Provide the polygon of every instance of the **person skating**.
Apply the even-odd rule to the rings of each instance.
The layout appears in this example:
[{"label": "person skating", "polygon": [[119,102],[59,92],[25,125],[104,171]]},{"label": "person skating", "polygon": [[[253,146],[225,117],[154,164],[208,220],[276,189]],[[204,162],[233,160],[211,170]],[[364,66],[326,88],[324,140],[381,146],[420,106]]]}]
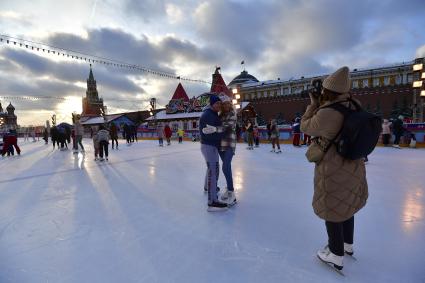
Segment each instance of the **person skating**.
[{"label": "person skating", "polygon": [[53,149],[55,149],[55,145],[57,144],[59,150],[59,135],[58,130],[56,126],[53,126],[50,131],[51,140],[53,145]]},{"label": "person skating", "polygon": [[160,123],[158,123],[156,130],[157,132],[159,144],[160,147],[163,147],[163,142],[164,132],[164,128],[162,124]]},{"label": "person skating", "polygon": [[395,136],[393,147],[397,148],[401,148],[400,147],[399,145],[401,136],[403,136],[404,131],[403,122],[404,117],[401,114],[392,124],[393,128],[393,132]]},{"label": "person skating", "polygon": [[257,125],[255,125],[253,129],[253,136],[255,147],[257,147],[258,149],[259,145],[259,130]]},{"label": "person skating", "polygon": [[[271,121],[271,125],[270,129],[271,135],[270,134],[272,144],[272,148],[271,152],[281,153],[280,142],[279,140],[280,136],[279,130],[278,128],[276,119],[272,119]],[[275,146],[277,147],[277,151],[275,150]]]},{"label": "person skating", "polygon": [[201,151],[207,165],[206,183],[208,194],[208,211],[219,211],[227,209],[227,204],[219,201],[217,193],[217,183],[219,172],[219,155],[218,151],[220,146],[221,140],[224,135],[223,132],[219,133],[222,125],[221,121],[218,115],[221,105],[221,101],[217,95],[212,94],[210,97],[210,107],[207,107],[201,115],[199,125],[201,141]]},{"label": "person skating", "polygon": [[7,134],[3,136],[3,143],[2,156],[4,156],[7,152],[9,156],[13,150],[13,146],[19,156],[21,154],[21,150],[17,144],[17,134],[15,130],[13,129],[11,129]]},{"label": "person skating", "polygon": [[131,143],[131,129],[129,125],[125,124],[124,123],[123,132],[123,133],[125,137],[127,144],[128,145],[132,144]]},{"label": "person skating", "polygon": [[114,144],[115,142],[115,147],[118,151],[118,129],[114,122],[112,122],[110,128],[110,134],[112,145],[112,149],[114,149]]},{"label": "person skating", "polygon": [[171,141],[172,131],[169,125],[167,123],[164,128],[164,134],[167,141],[167,146],[171,145]]},{"label": "person skating", "polygon": [[383,120],[382,129],[382,140],[383,144],[385,147],[389,145],[391,136],[391,128],[392,123],[387,120],[389,119],[385,119]]},{"label": "person skating", "polygon": [[245,127],[245,132],[247,136],[248,147],[247,149],[251,150],[255,149],[253,147],[253,125],[249,119]]},{"label": "person skating", "polygon": [[82,152],[85,152],[84,147],[82,143],[82,139],[84,134],[84,128],[80,121],[80,117],[78,116],[75,118],[76,120],[74,124],[75,143],[75,150],[78,151],[78,144],[81,148]]},{"label": "person skating", "polygon": [[344,253],[353,255],[354,214],[365,206],[368,195],[368,189],[365,166],[363,159],[353,160],[344,159],[337,151],[334,141],[343,125],[344,117],[341,113],[328,106],[337,103],[355,110],[353,103],[348,102],[350,86],[349,71],[348,67],[343,67],[323,80],[323,89],[319,99],[310,93],[311,102],[301,120],[301,130],[310,135],[317,137],[318,146],[311,145],[306,155],[309,160],[315,161],[313,208],[316,215],[324,220],[328,236],[328,245],[317,252],[318,258],[340,271],[343,267],[343,261]]},{"label": "person skating", "polygon": [[293,146],[298,147],[300,147],[300,138],[301,134],[300,125],[300,118],[298,117],[296,117],[293,126],[292,124],[293,138]]},{"label": "person skating", "polygon": [[48,141],[49,135],[47,127],[45,127],[43,133],[43,141],[44,139],[46,146],[48,143]]},{"label": "person skating", "polygon": [[99,128],[99,130],[97,133],[97,139],[99,143],[99,151],[100,161],[104,161],[104,155],[105,157],[105,158],[108,162],[108,148],[110,137],[109,131],[105,129],[105,128],[102,124]]},{"label": "person skating", "polygon": [[180,144],[182,143],[184,134],[184,130],[180,128],[179,128],[177,132],[178,138]]},{"label": "person skating", "polygon": [[98,135],[97,137],[98,127],[96,126],[92,126],[94,127],[91,127],[92,136],[94,152],[95,159],[93,160],[97,161],[98,160],[99,152],[100,145],[99,144]]},{"label": "person skating", "polygon": [[227,202],[228,205],[232,205],[236,203],[236,197],[234,191],[232,172],[231,164],[234,154],[235,156],[236,142],[236,128],[237,120],[236,111],[232,103],[231,98],[224,94],[219,96],[222,103],[219,117],[220,117],[223,129],[224,136],[222,137],[220,145],[219,155],[222,161],[222,171],[225,177],[227,186],[227,190],[223,191],[220,198],[222,201]]}]

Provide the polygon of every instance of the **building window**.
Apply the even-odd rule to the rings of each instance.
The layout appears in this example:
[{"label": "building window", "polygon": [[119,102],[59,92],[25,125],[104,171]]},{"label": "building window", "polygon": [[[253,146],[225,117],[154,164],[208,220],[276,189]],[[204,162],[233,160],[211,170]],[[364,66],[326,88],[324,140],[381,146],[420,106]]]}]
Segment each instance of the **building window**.
[{"label": "building window", "polygon": [[413,74],[408,74],[407,77],[407,81],[408,83],[412,83],[413,81]]},{"label": "building window", "polygon": [[368,87],[369,85],[369,80],[367,79],[363,79],[363,87]]},{"label": "building window", "polygon": [[402,76],[401,75],[397,75],[395,81],[397,85],[400,85],[402,81]]},{"label": "building window", "polygon": [[379,78],[374,78],[373,81],[373,87],[379,87],[380,83],[379,82]]},{"label": "building window", "polygon": [[187,122],[183,122],[183,128],[184,130],[188,130],[188,123]]},{"label": "building window", "polygon": [[197,129],[198,125],[197,127],[197,121],[193,121],[192,124],[192,129]]},{"label": "building window", "polygon": [[384,76],[384,85],[387,86],[390,84],[390,77],[386,76],[385,78]]},{"label": "building window", "polygon": [[353,80],[353,88],[358,88],[359,86],[358,80]]}]

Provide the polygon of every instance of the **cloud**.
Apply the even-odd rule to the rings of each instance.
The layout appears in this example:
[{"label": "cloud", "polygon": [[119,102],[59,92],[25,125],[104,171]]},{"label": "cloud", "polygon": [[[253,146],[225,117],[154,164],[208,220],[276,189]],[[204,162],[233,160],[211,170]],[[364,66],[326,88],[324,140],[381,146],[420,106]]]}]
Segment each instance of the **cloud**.
[{"label": "cloud", "polygon": [[416,52],[416,56],[417,58],[420,57],[425,57],[425,45],[422,45],[422,46],[418,48]]}]

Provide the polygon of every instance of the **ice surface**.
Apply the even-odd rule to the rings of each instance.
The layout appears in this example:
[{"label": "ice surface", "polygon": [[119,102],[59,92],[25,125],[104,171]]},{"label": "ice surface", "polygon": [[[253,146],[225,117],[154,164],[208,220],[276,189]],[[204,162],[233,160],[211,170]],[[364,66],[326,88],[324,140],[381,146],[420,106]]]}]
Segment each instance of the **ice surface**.
[{"label": "ice surface", "polygon": [[[371,155],[367,170],[370,195],[367,206],[355,216],[355,255],[358,261],[345,257],[342,277],[319,261],[314,254],[327,243],[324,222],[315,216],[311,208],[313,167],[304,157],[305,149],[285,145],[281,156],[270,152],[270,145],[261,145],[259,149],[249,151],[239,144],[233,164],[233,171],[238,204],[224,213],[207,213],[206,196],[203,191],[205,165],[199,149],[199,143],[187,142],[159,148],[156,141],[140,141],[132,146],[120,145],[120,151],[111,151],[109,163],[94,163],[91,142],[88,138],[84,142],[88,153],[75,155],[70,152],[53,151],[51,145],[45,146],[42,142],[22,144],[23,156],[0,159],[0,282],[425,282],[425,150],[379,148]],[[224,179],[221,174],[219,184],[224,187]]]}]

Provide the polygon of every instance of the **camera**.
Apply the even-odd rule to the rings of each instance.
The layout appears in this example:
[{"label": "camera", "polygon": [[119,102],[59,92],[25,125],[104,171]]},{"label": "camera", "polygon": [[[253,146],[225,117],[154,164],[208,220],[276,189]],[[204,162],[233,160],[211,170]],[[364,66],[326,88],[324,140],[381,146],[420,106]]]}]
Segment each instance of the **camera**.
[{"label": "camera", "polygon": [[320,79],[314,79],[313,81],[312,79],[310,93],[312,94],[314,98],[318,99],[320,97],[322,90],[322,80]]}]

